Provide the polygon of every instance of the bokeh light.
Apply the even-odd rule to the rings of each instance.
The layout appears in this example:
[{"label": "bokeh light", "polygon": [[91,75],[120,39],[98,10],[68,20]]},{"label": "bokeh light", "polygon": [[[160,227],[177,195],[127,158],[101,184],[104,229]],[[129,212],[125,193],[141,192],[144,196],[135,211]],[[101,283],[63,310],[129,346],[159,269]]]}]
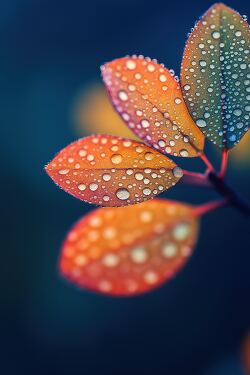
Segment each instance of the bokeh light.
[{"label": "bokeh light", "polygon": [[242,358],[243,366],[246,372],[246,375],[249,375],[250,373],[250,332],[249,332],[243,342],[242,354]]},{"label": "bokeh light", "polygon": [[230,161],[232,161],[234,167],[240,168],[244,168],[249,167],[250,163],[250,153],[249,155],[250,149],[250,132],[248,132],[243,138],[240,142],[230,153]]},{"label": "bokeh light", "polygon": [[112,105],[104,86],[100,83],[92,83],[83,90],[77,95],[75,103],[73,107],[73,121],[75,125],[76,131],[79,136],[94,134],[106,134],[117,135],[130,138],[131,139],[138,139],[129,129],[124,122],[116,112]]}]

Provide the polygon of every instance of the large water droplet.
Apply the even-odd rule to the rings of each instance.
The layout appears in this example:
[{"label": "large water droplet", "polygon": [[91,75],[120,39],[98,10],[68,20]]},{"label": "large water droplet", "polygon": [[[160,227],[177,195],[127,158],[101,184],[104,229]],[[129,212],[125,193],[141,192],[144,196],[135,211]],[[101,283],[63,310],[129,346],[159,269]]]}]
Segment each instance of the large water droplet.
[{"label": "large water droplet", "polygon": [[118,96],[121,101],[127,101],[128,100],[128,96],[126,92],[127,91],[122,90],[120,92],[119,90]]},{"label": "large water droplet", "polygon": [[123,200],[127,200],[130,196],[130,194],[128,190],[124,188],[120,188],[122,189],[118,189],[116,192],[116,195],[118,199]]},{"label": "large water droplet", "polygon": [[122,161],[122,156],[119,154],[115,154],[111,156],[111,160],[113,164],[120,164]]},{"label": "large water droplet", "polygon": [[200,127],[205,127],[207,125],[205,120],[202,119],[198,119],[196,122],[196,124]]},{"label": "large water droplet", "polygon": [[201,67],[205,67],[207,65],[206,61],[202,60],[199,62],[199,63]]},{"label": "large water droplet", "polygon": [[173,175],[177,178],[181,178],[183,176],[183,172],[181,168],[179,167],[175,167],[173,170]]},{"label": "large water droplet", "polygon": [[212,37],[215,39],[219,39],[220,37],[220,32],[216,31],[212,32]]},{"label": "large water droplet", "polygon": [[127,68],[130,70],[134,70],[136,68],[136,64],[135,61],[132,60],[128,60],[126,63]]}]

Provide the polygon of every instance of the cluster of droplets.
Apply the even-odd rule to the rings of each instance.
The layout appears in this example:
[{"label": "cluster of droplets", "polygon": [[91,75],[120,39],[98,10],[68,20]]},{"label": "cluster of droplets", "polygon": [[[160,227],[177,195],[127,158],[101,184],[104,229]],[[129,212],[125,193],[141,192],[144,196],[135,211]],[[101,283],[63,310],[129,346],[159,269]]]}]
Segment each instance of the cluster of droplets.
[{"label": "cluster of droplets", "polygon": [[250,120],[250,33],[249,26],[241,16],[220,3],[206,14],[198,23],[190,36],[185,50],[182,67],[182,76],[183,94],[191,113],[197,124],[211,141],[223,148],[231,148],[237,143],[249,128]]},{"label": "cluster of droplets", "polygon": [[61,270],[65,276],[81,287],[87,287],[101,292],[115,294],[128,294],[139,293],[149,290],[172,276],[190,254],[196,234],[196,227],[195,220],[190,214],[184,219],[175,206],[162,202],[155,201],[137,206],[117,209],[98,210],[86,217],[73,228],[66,240],[61,258]]},{"label": "cluster of droplets", "polygon": [[111,96],[114,105],[123,119],[128,125],[139,137],[158,150],[164,153],[182,157],[193,156],[202,149],[203,143],[203,139],[192,120],[185,105],[179,83],[172,70],[168,71],[163,65],[157,64],[156,60],[141,57],[133,56],[114,61],[102,67],[102,74]]},{"label": "cluster of droplets", "polygon": [[118,206],[141,202],[155,196],[168,188],[173,186],[183,175],[181,168],[177,167],[175,163],[156,151],[141,143],[116,137],[98,135],[100,136],[92,136],[78,141],[63,149],[49,165],[47,171],[56,182],[65,190],[76,197],[89,202],[105,206]]}]

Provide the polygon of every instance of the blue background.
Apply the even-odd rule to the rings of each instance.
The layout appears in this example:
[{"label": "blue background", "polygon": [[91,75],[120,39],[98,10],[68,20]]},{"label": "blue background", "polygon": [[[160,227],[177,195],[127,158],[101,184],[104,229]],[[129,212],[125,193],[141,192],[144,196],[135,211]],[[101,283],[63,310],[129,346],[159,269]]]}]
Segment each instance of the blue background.
[{"label": "blue background", "polygon": [[[1,287],[0,356],[0,373],[4,375],[24,374],[28,375],[77,374],[128,375],[184,375],[240,375],[239,350],[241,341],[250,325],[249,220],[229,207],[203,217],[199,241],[194,254],[185,268],[169,283],[152,293],[131,299],[112,299],[76,289],[61,279],[57,271],[57,263],[61,242],[70,226],[92,207],[77,200],[58,189],[43,171],[43,167],[58,150],[77,138],[71,114],[76,94],[88,83],[99,80],[99,67],[102,63],[124,55],[136,53],[156,58],[178,73],[186,36],[197,19],[212,3],[208,1],[147,1],[19,0],[0,0],[0,39],[1,43],[0,76],[0,127],[1,202],[2,222],[0,280]],[[179,185],[166,194],[168,198],[200,203],[217,196],[209,192]],[[227,174],[233,186],[250,198],[250,170],[232,166]],[[250,15],[250,2],[237,0],[227,2],[242,14]],[[218,153],[209,145],[208,153],[214,162],[218,163]],[[200,162],[192,160],[187,162],[191,169],[202,167]]]}]

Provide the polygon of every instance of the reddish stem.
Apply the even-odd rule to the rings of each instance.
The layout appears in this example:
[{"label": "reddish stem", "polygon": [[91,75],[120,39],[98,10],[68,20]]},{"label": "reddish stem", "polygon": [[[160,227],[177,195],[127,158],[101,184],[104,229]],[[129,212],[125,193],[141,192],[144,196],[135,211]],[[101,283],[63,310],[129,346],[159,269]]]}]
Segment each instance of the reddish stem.
[{"label": "reddish stem", "polygon": [[221,169],[219,175],[222,178],[224,178],[226,173],[227,168],[228,156],[228,150],[224,149],[223,148],[222,154],[221,165]]},{"label": "reddish stem", "polygon": [[200,173],[183,170],[183,177],[181,181],[185,184],[199,186],[211,187],[212,186],[207,177],[207,175]]},{"label": "reddish stem", "polygon": [[194,209],[194,214],[198,216],[201,216],[216,209],[224,206],[228,204],[228,200],[225,198],[226,199],[222,199],[214,201],[213,201],[200,205],[195,208]]},{"label": "reddish stem", "polygon": [[203,153],[201,153],[200,156],[201,159],[205,164],[210,172],[215,172],[215,170],[213,166],[209,160],[208,160],[207,156]]}]

